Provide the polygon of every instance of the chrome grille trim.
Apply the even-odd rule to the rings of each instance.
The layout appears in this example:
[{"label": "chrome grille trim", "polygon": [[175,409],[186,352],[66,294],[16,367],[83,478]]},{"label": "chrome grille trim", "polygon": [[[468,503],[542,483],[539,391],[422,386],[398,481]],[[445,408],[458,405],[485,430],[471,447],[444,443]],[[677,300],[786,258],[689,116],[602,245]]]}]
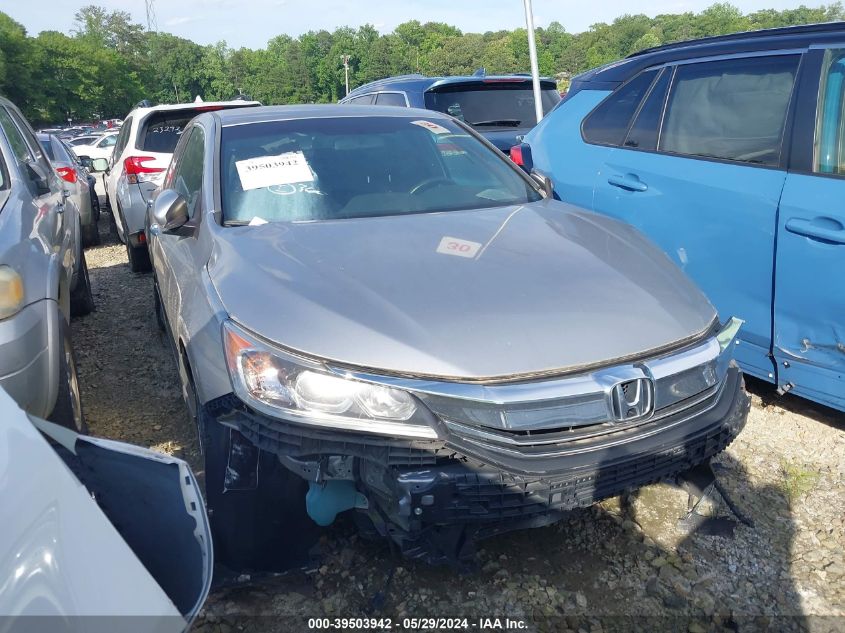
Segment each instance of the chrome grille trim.
[{"label": "chrome grille trim", "polygon": [[[637,427],[630,427],[626,429],[616,429],[605,434],[607,441],[583,442],[583,438],[570,442],[565,442],[563,446],[557,450],[542,452],[528,452],[521,450],[527,447],[513,447],[466,437],[462,438],[463,442],[470,446],[474,445],[485,451],[508,454],[515,457],[534,459],[552,458],[603,450],[631,441],[630,433],[625,433]],[[711,396],[712,400],[704,408],[688,407],[690,413],[666,424],[661,424],[653,418],[643,422],[636,426],[652,428],[639,430],[636,434],[636,439],[647,438],[683,424],[692,419],[705,414],[717,406],[727,381],[723,381],[719,386],[715,396]]]},{"label": "chrome grille trim", "polygon": [[524,447],[560,444],[564,442],[576,441],[628,430],[648,423],[657,422],[688,409],[694,408],[698,405],[710,399],[717,402],[724,384],[723,380],[720,385],[715,385],[694,397],[663,408],[647,419],[638,419],[627,424],[621,424],[609,422],[593,425],[583,430],[567,430],[537,434],[510,432],[506,430],[495,430],[466,424],[453,420],[444,420],[444,424],[454,434],[469,441],[475,439],[481,442],[485,441],[507,446]]}]

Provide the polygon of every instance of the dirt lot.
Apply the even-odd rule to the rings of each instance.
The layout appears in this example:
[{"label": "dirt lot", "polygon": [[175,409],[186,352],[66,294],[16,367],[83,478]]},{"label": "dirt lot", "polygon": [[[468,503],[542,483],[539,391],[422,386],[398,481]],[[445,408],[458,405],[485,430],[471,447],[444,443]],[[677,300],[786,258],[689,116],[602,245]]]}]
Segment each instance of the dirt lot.
[{"label": "dirt lot", "polygon": [[[845,416],[794,397],[779,398],[767,385],[752,382],[753,404],[747,427],[734,444],[716,460],[714,469],[733,501],[754,526],[739,524],[732,537],[706,536],[677,522],[686,511],[686,493],[665,484],[650,486],[629,499],[611,499],[551,527],[508,534],[483,543],[477,569],[464,573],[393,560],[385,544],[362,542],[343,520],[324,532],[322,563],[316,570],[215,590],[207,603],[200,631],[267,630],[306,630],[304,616],[356,617],[370,613],[401,622],[402,617],[507,616],[524,620],[529,630],[625,630],[629,628],[687,630],[786,630],[845,631]],[[188,424],[169,348],[154,324],[151,277],[131,274],[123,247],[108,235],[106,214],[101,225],[105,245],[86,251],[98,311],[73,323],[85,411],[92,434],[129,441],[183,457],[199,472],[201,468],[194,429]],[[395,566],[381,610],[371,608]],[[709,511],[730,516],[722,502],[708,505]]]}]

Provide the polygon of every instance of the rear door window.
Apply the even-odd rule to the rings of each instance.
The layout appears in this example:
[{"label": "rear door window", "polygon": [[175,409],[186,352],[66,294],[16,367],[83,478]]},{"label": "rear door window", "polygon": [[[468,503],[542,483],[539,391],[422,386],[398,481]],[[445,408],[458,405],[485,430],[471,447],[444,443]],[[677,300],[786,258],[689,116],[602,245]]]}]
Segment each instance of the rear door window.
[{"label": "rear door window", "polygon": [[678,66],[668,102],[659,144],[660,151],[691,156],[721,159],[775,167],[779,162],[785,123],[799,61],[798,54],[694,63]]},{"label": "rear door window", "polygon": [[406,107],[405,97],[403,94],[394,92],[386,92],[377,94],[376,105],[382,105]]},{"label": "rear door window", "polygon": [[595,108],[584,121],[582,128],[582,134],[585,141],[594,144],[620,146],[624,140],[632,119],[657,74],[657,70],[648,70],[642,72],[618,88]]}]

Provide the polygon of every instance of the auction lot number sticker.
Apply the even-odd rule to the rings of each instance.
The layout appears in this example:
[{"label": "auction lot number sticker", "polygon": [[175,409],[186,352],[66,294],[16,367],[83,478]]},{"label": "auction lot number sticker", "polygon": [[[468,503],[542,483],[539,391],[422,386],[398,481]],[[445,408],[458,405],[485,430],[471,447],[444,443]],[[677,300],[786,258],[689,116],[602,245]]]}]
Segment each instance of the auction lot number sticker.
[{"label": "auction lot number sticker", "polygon": [[507,618],[485,617],[478,618],[422,617],[406,617],[401,619],[387,618],[363,618],[308,618],[308,630],[364,630],[385,631],[389,630],[406,631],[436,631],[459,630],[491,631],[506,630],[527,630],[527,625],[524,620],[516,618]]}]

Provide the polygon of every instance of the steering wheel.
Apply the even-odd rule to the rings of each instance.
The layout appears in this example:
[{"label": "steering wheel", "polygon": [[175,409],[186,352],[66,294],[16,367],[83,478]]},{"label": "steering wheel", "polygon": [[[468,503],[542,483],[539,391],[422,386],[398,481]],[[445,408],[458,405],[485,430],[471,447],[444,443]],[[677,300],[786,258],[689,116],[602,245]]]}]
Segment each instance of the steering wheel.
[{"label": "steering wheel", "polygon": [[444,178],[431,177],[424,180],[415,186],[409,191],[409,195],[416,195],[421,192],[435,187],[439,185],[452,185],[452,182]]}]

